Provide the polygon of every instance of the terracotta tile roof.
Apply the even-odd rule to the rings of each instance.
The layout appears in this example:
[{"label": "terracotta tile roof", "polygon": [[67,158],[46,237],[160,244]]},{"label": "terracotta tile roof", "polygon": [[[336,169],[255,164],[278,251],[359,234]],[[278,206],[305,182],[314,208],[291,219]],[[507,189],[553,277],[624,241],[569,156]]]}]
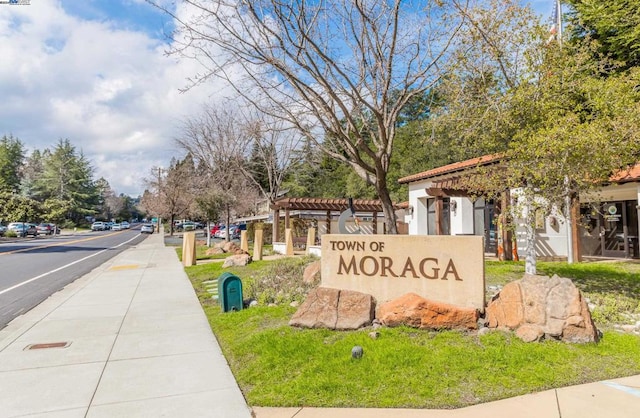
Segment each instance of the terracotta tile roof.
[{"label": "terracotta tile roof", "polygon": [[499,161],[503,156],[503,154],[490,154],[460,162],[454,163],[401,178],[397,181],[401,184],[410,183],[427,179],[464,170],[482,165],[487,165]]},{"label": "terracotta tile roof", "polygon": [[627,169],[622,170],[615,174],[610,177],[610,181],[616,183],[625,183],[629,182],[640,181],[640,163],[636,163],[636,164],[632,166]]}]

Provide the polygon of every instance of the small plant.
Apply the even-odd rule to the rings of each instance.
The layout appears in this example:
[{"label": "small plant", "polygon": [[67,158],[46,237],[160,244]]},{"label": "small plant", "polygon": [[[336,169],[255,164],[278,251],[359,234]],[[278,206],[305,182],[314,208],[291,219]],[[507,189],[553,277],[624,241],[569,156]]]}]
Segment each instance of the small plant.
[{"label": "small plant", "polygon": [[315,257],[305,257],[301,258],[284,258],[276,261],[269,266],[260,276],[253,279],[246,285],[245,292],[246,296],[257,301],[262,305],[271,304],[284,304],[294,302],[292,301],[302,302],[308,293],[312,288],[316,287],[318,283],[304,283],[302,279],[304,270],[309,263],[315,260]]},{"label": "small plant", "polygon": [[5,237],[10,238],[16,238],[18,236],[16,232],[11,230],[7,230],[4,234]]}]

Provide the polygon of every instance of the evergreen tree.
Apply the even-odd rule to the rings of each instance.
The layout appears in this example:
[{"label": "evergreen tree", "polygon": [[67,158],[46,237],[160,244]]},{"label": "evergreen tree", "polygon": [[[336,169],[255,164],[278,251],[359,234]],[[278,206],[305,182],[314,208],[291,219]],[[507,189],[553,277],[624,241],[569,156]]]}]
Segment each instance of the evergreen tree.
[{"label": "evergreen tree", "polygon": [[640,66],[640,0],[608,0],[604,1],[582,0],[566,0],[574,8],[568,15],[571,24],[570,29],[571,38],[576,42],[595,41],[596,48],[592,50],[593,58],[598,61],[603,55],[613,60],[620,71]]},{"label": "evergreen tree", "polygon": [[[23,168],[21,183],[21,193],[26,196],[34,199],[38,199],[38,192],[36,184],[39,178],[41,180],[44,171],[43,162],[44,157],[42,152],[40,150],[36,149],[27,157],[26,162]],[[50,155],[50,151],[46,150],[45,155]]]},{"label": "evergreen tree", "polygon": [[96,189],[92,176],[94,171],[89,162],[82,153],[78,153],[69,140],[60,140],[49,155],[43,155],[43,170],[42,177],[36,181],[35,186],[40,201],[54,198],[61,201],[69,202],[71,208],[68,217],[76,222],[80,221],[83,217],[95,214],[95,206],[98,200]]},{"label": "evergreen tree", "polygon": [[0,140],[0,191],[5,191],[17,193],[20,188],[21,175],[20,171],[24,161],[24,147],[20,140],[10,135],[8,138],[5,134]]}]

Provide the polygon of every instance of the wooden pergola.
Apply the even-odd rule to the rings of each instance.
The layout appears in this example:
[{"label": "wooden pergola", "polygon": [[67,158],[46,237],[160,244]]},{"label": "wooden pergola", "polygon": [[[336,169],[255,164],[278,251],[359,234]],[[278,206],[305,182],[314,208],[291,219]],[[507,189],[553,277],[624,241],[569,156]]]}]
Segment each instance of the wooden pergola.
[{"label": "wooden pergola", "polygon": [[[331,221],[333,212],[342,212],[346,210],[350,207],[350,199],[301,198],[283,198],[278,200],[271,205],[271,209],[274,211],[273,238],[275,242],[279,242],[280,240],[277,220],[280,218],[280,212],[284,210],[285,214],[285,228],[290,228],[290,212],[295,210],[326,211],[326,229],[327,233],[331,233]],[[351,199],[351,207],[355,213],[362,212],[372,213],[375,220],[378,214],[383,211],[381,202],[377,200]],[[377,234],[377,222],[372,223],[373,234]]]}]

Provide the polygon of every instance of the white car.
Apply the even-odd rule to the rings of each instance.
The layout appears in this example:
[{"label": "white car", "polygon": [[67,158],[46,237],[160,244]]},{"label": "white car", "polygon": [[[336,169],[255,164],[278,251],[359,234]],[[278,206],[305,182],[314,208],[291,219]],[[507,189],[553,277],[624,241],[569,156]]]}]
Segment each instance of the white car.
[{"label": "white car", "polygon": [[144,233],[153,234],[155,229],[155,228],[153,224],[146,223],[148,224],[143,224],[140,230],[141,233]]},{"label": "white car", "polygon": [[121,229],[130,229],[130,224],[126,221],[124,221],[120,223]]},{"label": "white car", "polygon": [[93,231],[104,231],[106,228],[105,222],[97,221],[92,224],[91,229]]},{"label": "white car", "polygon": [[123,229],[122,228],[121,224],[117,223],[115,223],[111,226],[111,230],[115,231],[119,231]]}]

